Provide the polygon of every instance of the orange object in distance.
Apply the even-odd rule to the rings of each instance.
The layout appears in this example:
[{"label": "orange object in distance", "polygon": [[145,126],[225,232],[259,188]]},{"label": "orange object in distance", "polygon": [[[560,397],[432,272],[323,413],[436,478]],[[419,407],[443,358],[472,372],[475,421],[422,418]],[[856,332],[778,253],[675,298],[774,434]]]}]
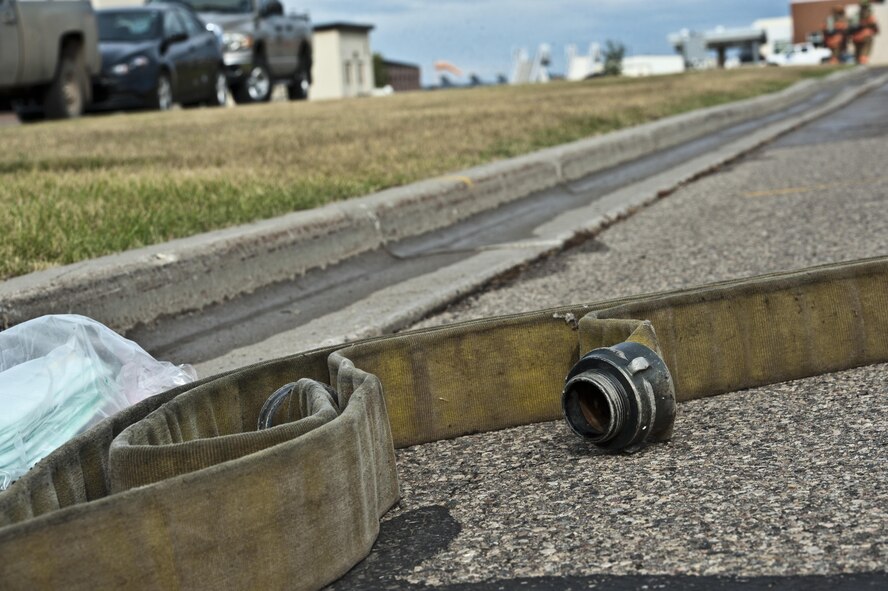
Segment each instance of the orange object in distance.
[{"label": "orange object in distance", "polygon": [[434,67],[437,72],[448,72],[458,77],[464,76],[462,70],[453,64],[447,61],[439,60],[434,63]]}]

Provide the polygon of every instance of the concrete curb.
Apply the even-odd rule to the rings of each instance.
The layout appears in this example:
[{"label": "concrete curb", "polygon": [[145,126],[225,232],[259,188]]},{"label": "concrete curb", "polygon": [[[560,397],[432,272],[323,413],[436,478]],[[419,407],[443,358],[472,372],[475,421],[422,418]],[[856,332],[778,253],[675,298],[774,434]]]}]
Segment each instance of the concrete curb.
[{"label": "concrete curb", "polygon": [[448,226],[472,215],[637,158],[703,136],[717,130],[778,111],[823,91],[866,76],[864,69],[835,73],[823,80],[801,82],[781,92],[726,105],[699,110],[616,132],[469,169],[461,172],[306,211],[25,275],[0,283],[0,324],[10,326],[44,314],[71,312],[84,314],[122,331],[163,316],[201,308],[300,275],[313,268],[322,268],[394,241]]},{"label": "concrete curb", "polygon": [[404,329],[462,297],[475,292],[505,274],[569,247],[577,238],[595,235],[688,182],[769,142],[778,137],[849,103],[863,94],[888,82],[888,74],[854,88],[844,90],[825,104],[811,110],[768,125],[681,165],[615,191],[578,209],[565,212],[535,229],[533,239],[484,249],[460,262],[381,290],[336,312],[310,320],[305,324],[206,361],[194,363],[199,375],[210,375],[280,356],[282,351],[292,351],[295,343],[305,350],[368,338]]}]

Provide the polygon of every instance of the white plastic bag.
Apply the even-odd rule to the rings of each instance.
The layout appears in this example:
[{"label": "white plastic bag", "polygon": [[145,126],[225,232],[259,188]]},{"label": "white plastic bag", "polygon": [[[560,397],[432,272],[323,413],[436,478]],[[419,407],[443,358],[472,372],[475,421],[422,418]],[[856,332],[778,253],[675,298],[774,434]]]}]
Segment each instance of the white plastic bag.
[{"label": "white plastic bag", "polygon": [[191,365],[176,366],[168,362],[159,362],[134,342],[124,338],[98,322],[79,315],[49,315],[25,322],[0,333],[0,490],[4,489],[41,459],[75,435],[103,419],[150,396],[196,380],[196,375]]}]

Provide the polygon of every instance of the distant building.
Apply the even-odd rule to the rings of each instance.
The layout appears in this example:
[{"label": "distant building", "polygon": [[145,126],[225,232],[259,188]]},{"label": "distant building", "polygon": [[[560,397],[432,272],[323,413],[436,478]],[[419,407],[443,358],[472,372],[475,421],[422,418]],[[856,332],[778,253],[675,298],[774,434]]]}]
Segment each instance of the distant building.
[{"label": "distant building", "polygon": [[509,84],[544,83],[549,82],[550,78],[549,67],[551,63],[551,49],[549,45],[544,43],[540,45],[532,61],[528,55],[526,50],[522,49],[514,50],[513,55],[512,72],[509,78]]},{"label": "distant building", "polygon": [[705,33],[707,47],[716,50],[718,67],[724,67],[729,49],[735,48],[739,50],[739,61],[758,64],[761,60],[759,49],[767,40],[767,34],[765,30],[752,27],[730,28],[719,27],[714,30]]},{"label": "distant building", "polygon": [[683,59],[686,68],[691,69],[704,69],[710,67],[714,62],[710,59],[704,34],[699,32],[684,29],[678,33],[671,34],[668,38],[670,42]]},{"label": "distant building", "polygon": [[792,43],[793,37],[793,19],[790,17],[775,17],[755,20],[752,25],[754,29],[765,30],[767,40],[760,48],[761,56],[766,59],[771,56],[782,52]]},{"label": "distant building", "polygon": [[93,9],[102,9],[124,7],[139,6],[145,4],[145,0],[92,0]]},{"label": "distant building", "polygon": [[669,40],[678,53],[684,56],[686,65],[690,68],[699,68],[701,47],[707,51],[715,51],[717,55],[717,67],[725,67],[727,59],[727,51],[732,48],[740,50],[740,61],[759,63],[760,59],[759,47],[767,41],[766,30],[752,27],[727,29],[721,26],[715,29],[702,34],[691,32],[686,30],[669,36]]},{"label": "distant building", "polygon": [[420,80],[421,76],[420,67],[416,65],[388,60],[384,60],[383,65],[386,70],[388,78],[388,83],[394,91],[399,92],[418,90],[421,88]]},{"label": "distant building", "polygon": [[[682,73],[685,69],[685,61],[681,55],[639,55],[624,57],[621,63],[621,75],[629,77],[638,77]],[[567,66],[567,72],[565,76],[566,80],[583,80],[604,74],[604,61],[599,45],[594,43],[589,46],[588,55],[578,55],[575,45],[570,45],[566,48]]]},{"label": "distant building", "polygon": [[604,74],[604,62],[600,48],[597,43],[592,43],[589,47],[587,55],[580,55],[575,44],[568,45],[565,50],[567,67],[566,70],[565,79],[573,81],[583,80]]},{"label": "distant building", "polygon": [[[801,43],[807,41],[813,36],[813,40],[818,40],[827,17],[835,4],[844,5],[849,15],[856,14],[859,3],[839,0],[792,0],[790,5],[793,22],[793,43]],[[881,31],[875,38],[871,59],[872,64],[884,65],[888,63],[888,5],[883,2],[871,3],[874,15],[880,25]]]},{"label": "distant building", "polygon": [[331,99],[370,95],[375,87],[374,81],[372,57],[368,33],[375,27],[371,25],[337,22],[315,26],[313,36],[313,53],[314,61],[312,71],[313,82],[308,96],[312,100]]},{"label": "distant building", "polygon": [[835,5],[844,5],[846,8],[856,6],[858,2],[853,2],[838,0],[793,0],[790,5],[793,24],[793,43],[803,43],[808,41],[811,34],[820,35],[827,18]]},{"label": "distant building", "polygon": [[638,55],[624,58],[621,65],[621,72],[623,76],[632,77],[639,77],[674,74],[685,72],[685,64],[683,56],[679,55]]}]

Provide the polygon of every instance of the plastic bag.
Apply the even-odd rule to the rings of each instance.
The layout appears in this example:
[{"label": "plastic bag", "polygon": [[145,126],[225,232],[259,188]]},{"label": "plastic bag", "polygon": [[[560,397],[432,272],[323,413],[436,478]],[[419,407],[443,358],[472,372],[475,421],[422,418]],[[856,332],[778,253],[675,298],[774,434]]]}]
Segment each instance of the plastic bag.
[{"label": "plastic bag", "polygon": [[0,333],[0,490],[4,489],[40,460],[69,439],[103,419],[150,396],[196,380],[196,374],[192,366],[179,366],[156,360],[133,341],[126,339],[94,320],[78,315],[49,315],[25,322]]}]

